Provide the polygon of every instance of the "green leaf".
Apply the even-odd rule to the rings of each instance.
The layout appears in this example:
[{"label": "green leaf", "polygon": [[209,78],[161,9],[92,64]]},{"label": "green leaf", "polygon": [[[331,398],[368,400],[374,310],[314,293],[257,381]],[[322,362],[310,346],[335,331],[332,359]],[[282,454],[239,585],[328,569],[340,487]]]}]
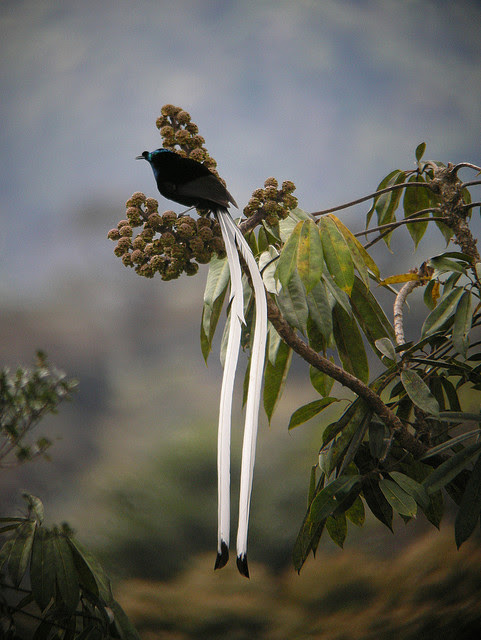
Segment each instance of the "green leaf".
[{"label": "green leaf", "polygon": [[323,372],[319,371],[317,368],[310,366],[309,369],[310,380],[312,385],[317,392],[324,397],[328,397],[332,389],[335,380]]},{"label": "green leaf", "polygon": [[327,518],[326,523],[326,529],[329,535],[334,542],[342,549],[347,533],[347,528],[346,513],[339,513],[341,514],[332,515]]},{"label": "green leaf", "polygon": [[287,322],[293,327],[297,328],[305,335],[307,331],[308,310],[305,290],[303,285],[297,272],[293,272],[287,284],[283,286],[277,298],[278,305]]},{"label": "green leaf", "polygon": [[78,605],[80,593],[78,579],[71,548],[64,534],[55,534],[52,539],[56,577],[56,581],[58,588],[58,595],[69,613],[74,612]]},{"label": "green leaf", "polygon": [[308,294],[316,284],[318,284],[322,274],[323,262],[322,243],[318,227],[313,220],[307,220],[302,223],[298,245],[297,260],[297,270],[301,280]]},{"label": "green leaf", "polygon": [[430,499],[426,491],[425,487],[414,479],[403,473],[396,471],[391,471],[389,475],[404,491],[414,498],[417,503],[424,509],[428,508],[429,506]]},{"label": "green leaf", "polygon": [[114,617],[114,624],[121,640],[142,640],[122,608],[117,601],[113,600],[110,605],[110,609],[112,610]]},{"label": "green leaf", "polygon": [[481,429],[476,429],[471,431],[467,432],[453,438],[451,438],[440,444],[428,450],[421,458],[421,460],[424,460],[450,449],[451,449],[462,442],[466,440],[474,437],[478,438],[481,434]]},{"label": "green leaf", "polygon": [[477,460],[474,466],[464,492],[455,521],[455,538],[458,549],[472,534],[480,517],[481,509],[481,455]]},{"label": "green leaf", "polygon": [[275,277],[279,280],[283,287],[286,287],[297,268],[297,262],[298,250],[301,232],[304,222],[298,222],[289,237],[282,250],[276,266]]},{"label": "green leaf", "polygon": [[313,523],[308,519],[309,511],[308,511],[301,526],[293,548],[293,563],[295,568],[299,573],[311,550],[315,551],[315,549],[324,529],[325,523]]},{"label": "green leaf", "polygon": [[[86,549],[72,536],[67,539],[72,551],[74,560],[78,574],[80,583],[95,595],[98,593],[99,597],[109,606],[113,600],[110,581],[100,564],[96,559],[91,552]],[[96,587],[95,590],[86,585],[92,585],[92,578],[94,579]]]},{"label": "green leaf", "polygon": [[349,229],[344,225],[340,219],[330,213],[329,216],[334,222],[346,241],[351,253],[351,255],[354,265],[366,287],[369,287],[369,282],[368,269],[378,281],[380,278],[380,271],[373,259]]},{"label": "green leaf", "polygon": [[[411,188],[407,187],[404,194],[403,205],[405,218],[411,217],[411,219],[417,217],[414,214],[419,211],[430,208],[430,200],[427,188]],[[414,242],[415,249],[416,249],[426,230],[429,223],[426,221],[424,222],[414,222],[406,225],[409,232]],[[414,175],[408,179],[408,183],[425,183],[423,176]],[[421,214],[423,218],[427,214]]]},{"label": "green leaf", "polygon": [[426,479],[423,483],[429,494],[441,489],[463,471],[477,455],[481,450],[481,443],[468,446],[452,456],[433,471]]},{"label": "green leaf", "polygon": [[309,511],[309,520],[313,523],[318,523],[324,520],[336,510],[360,482],[362,477],[359,475],[353,475],[349,476],[345,475],[336,479],[327,485],[316,495],[311,504]]},{"label": "green leaf", "polygon": [[204,295],[204,301],[201,324],[201,334],[200,338],[203,357],[206,362],[212,347],[212,342],[221,312],[229,280],[229,269],[226,257],[223,259],[213,257],[210,263]]},{"label": "green leaf", "polygon": [[414,404],[427,413],[431,415],[438,416],[440,410],[438,402],[432,394],[428,387],[417,373],[411,369],[401,371],[401,380],[407,394]]},{"label": "green leaf", "polygon": [[265,370],[263,399],[265,412],[270,422],[276,406],[282,394],[292,358],[292,349],[285,343],[281,340],[278,345],[275,362],[274,366],[269,358]]},{"label": "green leaf", "polygon": [[375,352],[379,355],[376,345],[376,341],[382,338],[387,338],[395,341],[394,329],[383,310],[371,292],[363,283],[359,278],[355,277],[352,291],[350,301],[353,312],[369,343]]},{"label": "green leaf", "polygon": [[392,342],[389,338],[385,337],[379,339],[375,341],[375,346],[378,351],[384,356],[390,360],[394,362],[396,361],[396,353],[395,348]]},{"label": "green leaf", "polygon": [[365,521],[365,511],[363,502],[360,496],[357,496],[355,500],[351,506],[347,509],[345,513],[348,519],[354,524],[359,527],[362,527]]},{"label": "green leaf", "polygon": [[379,460],[383,455],[385,451],[386,447],[385,437],[386,433],[386,429],[383,423],[372,420],[369,425],[369,448],[371,454],[374,459]]},{"label": "green leaf", "polygon": [[35,521],[27,521],[18,527],[13,538],[13,542],[8,561],[8,568],[9,574],[15,587],[19,587],[30,560],[36,525]]},{"label": "green leaf", "polygon": [[393,508],[395,510],[400,514],[410,517],[414,517],[416,515],[417,509],[416,501],[396,483],[383,477],[379,482],[379,487],[386,499]]},{"label": "green leaf", "polygon": [[377,482],[370,478],[365,478],[362,487],[362,492],[368,506],[375,517],[392,531],[392,527],[393,509],[382,493]]},{"label": "green leaf", "polygon": [[426,148],[426,144],[427,143],[423,142],[416,147],[415,154],[416,159],[419,163],[422,158],[424,154]]},{"label": "green leaf", "polygon": [[51,531],[40,526],[36,528],[33,542],[30,566],[30,574],[32,594],[42,613],[46,608],[55,595],[55,565],[53,543],[53,535]]},{"label": "green leaf", "polygon": [[431,335],[442,328],[456,311],[459,302],[464,292],[463,287],[456,287],[447,294],[449,295],[443,297],[435,309],[427,317],[422,327],[421,336],[424,337]]},{"label": "green leaf", "polygon": [[[394,214],[399,204],[402,193],[402,189],[396,189],[392,191],[381,195],[376,198],[374,204],[374,209],[376,212],[379,225],[388,224],[394,220]],[[380,183],[378,190],[388,187],[403,183],[406,176],[404,171],[394,170]],[[383,238],[388,247],[390,243],[391,232]]]},{"label": "green leaf", "polygon": [[354,278],[354,266],[349,247],[344,237],[332,219],[327,216],[323,216],[320,221],[320,230],[325,263],[337,286],[343,291],[349,295],[352,289]]},{"label": "green leaf", "polygon": [[464,357],[466,358],[469,344],[469,333],[471,329],[472,320],[471,305],[471,294],[469,291],[465,291],[461,297],[458,304],[454,320],[452,337],[455,350]]},{"label": "green leaf", "polygon": [[359,378],[366,383],[369,378],[369,372],[368,361],[360,333],[355,320],[351,317],[337,304],[333,311],[333,332],[340,359],[345,370]]},{"label": "green leaf", "polygon": [[316,328],[328,343],[331,339],[332,335],[332,315],[326,288],[324,282],[320,281],[312,288],[306,299],[310,317]]},{"label": "green leaf", "polygon": [[315,494],[317,481],[316,483],[316,477],[317,465],[312,465],[311,469],[309,485],[308,498],[308,508]]},{"label": "green leaf", "polygon": [[327,407],[334,402],[339,402],[338,399],[331,397],[326,397],[309,403],[298,408],[292,415],[290,419],[288,429],[290,430],[311,419],[317,415]]}]

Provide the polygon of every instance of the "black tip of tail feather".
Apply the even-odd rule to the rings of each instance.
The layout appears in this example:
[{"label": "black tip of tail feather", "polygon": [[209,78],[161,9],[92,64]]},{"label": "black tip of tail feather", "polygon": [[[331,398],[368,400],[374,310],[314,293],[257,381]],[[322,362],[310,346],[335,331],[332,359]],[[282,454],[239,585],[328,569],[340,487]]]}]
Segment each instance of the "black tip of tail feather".
[{"label": "black tip of tail feather", "polygon": [[246,555],[242,555],[237,557],[237,567],[240,574],[247,578],[249,578],[249,573],[247,560],[247,556]]},{"label": "black tip of tail feather", "polygon": [[221,550],[217,554],[214,570],[222,568],[227,564],[229,557],[229,551],[226,544],[223,540],[221,543]]}]

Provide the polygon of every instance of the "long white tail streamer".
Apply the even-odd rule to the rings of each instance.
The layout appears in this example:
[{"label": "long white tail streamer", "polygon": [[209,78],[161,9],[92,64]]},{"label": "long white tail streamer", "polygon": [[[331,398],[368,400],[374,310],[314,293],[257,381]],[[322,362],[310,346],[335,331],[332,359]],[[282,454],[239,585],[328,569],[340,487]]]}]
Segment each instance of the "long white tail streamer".
[{"label": "long white tail streamer", "polygon": [[248,387],[242,456],[240,485],[239,514],[237,537],[237,566],[240,573],[249,578],[247,559],[247,543],[250,503],[252,488],[258,426],[258,421],[267,337],[267,305],[264,284],[257,264],[250,248],[242,233],[228,213],[224,219],[234,234],[237,245],[248,266],[254,291],[256,310],[254,337],[252,347]]},{"label": "long white tail streamer", "polygon": [[218,480],[218,539],[217,556],[215,565],[216,569],[223,567],[227,563],[229,555],[230,525],[230,458],[232,401],[236,369],[241,338],[241,323],[244,322],[243,301],[242,273],[236,246],[235,233],[227,221],[231,219],[229,215],[219,211],[218,218],[225,245],[231,280],[230,295],[231,302],[229,330],[220,400],[219,414],[217,460]]}]

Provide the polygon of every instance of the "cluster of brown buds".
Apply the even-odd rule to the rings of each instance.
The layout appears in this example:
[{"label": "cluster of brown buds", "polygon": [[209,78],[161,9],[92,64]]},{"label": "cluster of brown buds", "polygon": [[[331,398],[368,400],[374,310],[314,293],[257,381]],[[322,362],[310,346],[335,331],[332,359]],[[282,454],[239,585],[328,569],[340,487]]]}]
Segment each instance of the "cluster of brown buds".
[{"label": "cluster of brown buds", "polygon": [[263,217],[269,225],[274,226],[279,219],[285,219],[289,214],[289,212],[297,207],[298,202],[296,197],[292,195],[296,187],[292,181],[284,181],[278,190],[278,182],[274,177],[270,177],[265,180],[263,189],[261,188],[255,190],[243,211],[246,217],[250,217],[258,212],[262,211],[265,215]]},{"label": "cluster of brown buds", "polygon": [[[200,216],[197,220],[188,215],[179,215],[172,211],[166,211],[162,214],[158,214],[158,204],[155,199],[146,197],[142,192],[135,192],[126,204],[126,219],[119,222],[116,229],[109,230],[108,238],[117,242],[114,252],[122,261],[125,266],[133,267],[139,275],[151,278],[158,272],[164,281],[177,278],[184,272],[188,275],[195,275],[198,270],[198,265],[208,263],[214,253],[222,257],[225,253],[220,227],[217,221],[209,216]],[[142,227],[141,232],[134,236],[134,228]]]}]

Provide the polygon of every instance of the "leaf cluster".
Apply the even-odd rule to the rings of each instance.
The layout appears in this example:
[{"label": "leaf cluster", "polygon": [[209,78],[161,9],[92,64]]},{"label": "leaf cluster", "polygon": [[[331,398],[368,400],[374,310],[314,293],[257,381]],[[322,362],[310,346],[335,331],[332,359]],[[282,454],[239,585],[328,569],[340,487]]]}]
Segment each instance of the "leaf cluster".
[{"label": "leaf cluster", "polygon": [[[2,466],[22,463],[40,455],[45,455],[51,443],[46,437],[39,438],[33,443],[27,442],[26,437],[37,425],[39,421],[49,413],[56,413],[58,405],[64,400],[70,398],[77,385],[75,380],[67,379],[64,373],[49,365],[45,354],[38,352],[35,364],[32,368],[18,367],[15,372],[11,372],[9,368],[3,368],[0,372],[0,461]],[[10,463],[12,457],[16,460]]]},{"label": "leaf cluster", "polygon": [[36,640],[60,639],[65,640],[95,640],[103,638],[118,638],[135,640],[138,636],[128,621],[120,606],[113,597],[109,579],[91,553],[80,545],[71,529],[65,523],[60,527],[47,528],[44,524],[44,509],[40,499],[29,494],[23,494],[27,505],[27,514],[23,517],[0,517],[0,533],[7,534],[7,538],[0,550],[0,568],[2,621],[8,638],[14,638],[16,628],[20,618],[29,620],[34,628],[31,636]]}]

